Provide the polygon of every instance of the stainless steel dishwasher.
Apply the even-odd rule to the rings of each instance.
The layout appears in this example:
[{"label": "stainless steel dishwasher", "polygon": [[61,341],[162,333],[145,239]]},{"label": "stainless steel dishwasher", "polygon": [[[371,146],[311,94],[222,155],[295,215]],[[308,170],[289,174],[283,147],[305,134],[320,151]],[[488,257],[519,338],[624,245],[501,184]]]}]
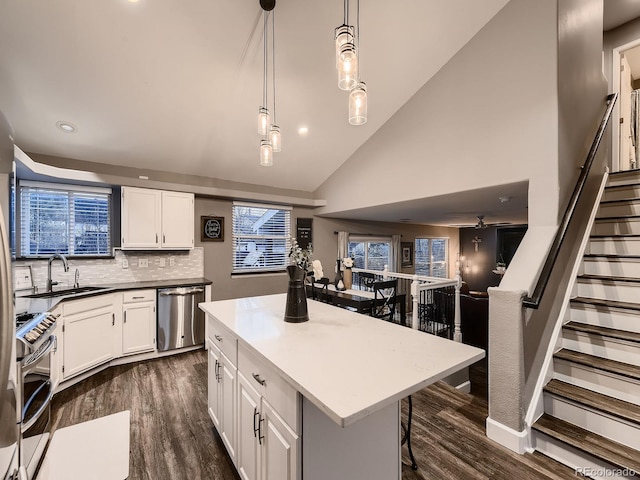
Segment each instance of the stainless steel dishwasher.
[{"label": "stainless steel dishwasher", "polygon": [[198,308],[198,304],[205,301],[205,290],[203,286],[158,289],[157,345],[158,351],[163,351],[200,344],[204,344],[205,336],[205,316],[203,311]]}]

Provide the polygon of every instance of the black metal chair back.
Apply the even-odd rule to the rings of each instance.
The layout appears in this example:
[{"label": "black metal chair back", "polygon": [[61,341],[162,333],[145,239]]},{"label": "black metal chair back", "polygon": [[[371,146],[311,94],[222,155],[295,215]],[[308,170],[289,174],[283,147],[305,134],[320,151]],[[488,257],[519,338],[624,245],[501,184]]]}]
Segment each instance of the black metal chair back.
[{"label": "black metal chair back", "polygon": [[376,280],[376,275],[372,273],[366,272],[359,272],[358,277],[358,286],[360,290],[373,291],[373,285]]},{"label": "black metal chair back", "polygon": [[311,277],[312,287],[312,299],[321,301],[327,303],[332,303],[328,292],[328,286],[330,282],[329,278],[325,277],[318,279]]},{"label": "black metal chair back", "polygon": [[389,321],[393,321],[395,314],[397,283],[397,279],[390,280],[373,282],[374,299],[371,312],[371,316]]}]

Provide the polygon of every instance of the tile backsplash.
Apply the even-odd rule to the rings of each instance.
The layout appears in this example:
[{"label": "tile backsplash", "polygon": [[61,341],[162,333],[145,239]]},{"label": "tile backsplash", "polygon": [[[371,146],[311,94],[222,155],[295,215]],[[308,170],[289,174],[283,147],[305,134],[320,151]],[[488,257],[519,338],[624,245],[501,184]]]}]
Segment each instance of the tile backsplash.
[{"label": "tile backsplash", "polygon": [[[198,278],[204,276],[204,253],[202,247],[197,247],[192,250],[163,252],[157,251],[124,251],[117,249],[115,253],[115,258],[95,259],[83,259],[75,258],[69,259],[69,271],[65,273],[61,261],[57,259],[52,263],[52,280],[58,282],[57,289],[74,286],[76,268],[79,272],[79,282],[80,286],[124,283],[129,282],[178,279],[185,278]],[[45,291],[46,285],[48,260],[19,260],[15,262],[16,266],[31,265],[33,281],[39,292]]]}]

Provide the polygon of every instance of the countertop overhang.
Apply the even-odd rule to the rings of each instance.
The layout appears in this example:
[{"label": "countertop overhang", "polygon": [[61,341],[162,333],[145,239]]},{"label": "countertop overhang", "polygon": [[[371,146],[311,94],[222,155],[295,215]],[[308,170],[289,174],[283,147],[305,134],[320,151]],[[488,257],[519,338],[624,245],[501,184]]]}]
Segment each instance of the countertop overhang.
[{"label": "countertop overhang", "polygon": [[283,322],[286,294],[271,295],[201,303],[200,308],[217,320],[255,353],[271,364],[286,381],[340,426],[345,427],[483,358],[485,354],[484,350],[312,300],[308,300],[309,321],[297,324]]}]

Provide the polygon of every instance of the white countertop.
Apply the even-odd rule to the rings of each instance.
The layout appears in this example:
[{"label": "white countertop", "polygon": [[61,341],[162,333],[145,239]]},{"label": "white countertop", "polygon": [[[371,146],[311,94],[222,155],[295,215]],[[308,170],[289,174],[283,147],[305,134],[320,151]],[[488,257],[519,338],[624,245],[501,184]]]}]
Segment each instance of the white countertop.
[{"label": "white countertop", "polygon": [[483,358],[485,354],[483,350],[312,300],[307,300],[310,321],[296,324],[283,322],[286,294],[272,295],[201,303],[200,308],[218,320],[256,353],[272,364],[291,385],[339,425],[344,427],[441,379]]}]

